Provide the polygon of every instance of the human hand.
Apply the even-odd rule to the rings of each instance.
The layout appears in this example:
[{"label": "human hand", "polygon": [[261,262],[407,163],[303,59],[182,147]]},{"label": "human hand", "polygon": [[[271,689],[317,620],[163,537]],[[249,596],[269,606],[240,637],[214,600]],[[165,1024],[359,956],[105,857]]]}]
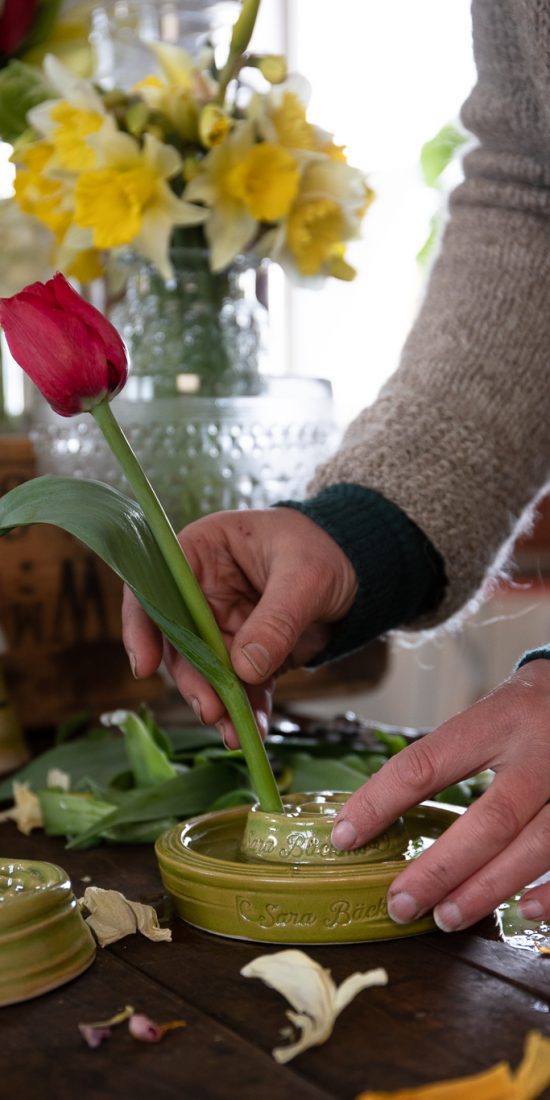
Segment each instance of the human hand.
[{"label": "human hand", "polygon": [[[491,694],[397,754],[359,790],[350,796],[333,829],[333,843],[340,849],[358,847],[390,825],[400,814],[451,784],[487,768],[495,769],[495,778],[484,794],[461,815],[428,850],[408,864],[392,883],[388,893],[388,912],[396,923],[410,922],[433,908],[436,924],[445,932],[468,927],[492,911],[496,906],[550,869],[550,661],[542,659],[525,664]],[[537,920],[550,917],[550,883],[530,889],[519,906],[523,918]]]},{"label": "human hand", "polygon": [[[288,507],[259,510],[216,513],[187,526],[178,537],[199,583],[210,604],[228,648],[235,672],[247,686],[261,733],[266,734],[275,676],[284,668],[306,664],[327,645],[332,624],[343,617],[352,605],[357,589],[356,574],[347,556],[327,533],[305,515]],[[163,658],[182,695],[205,724],[218,726],[228,748],[238,747],[238,739],[220,698],[189,662],[166,643],[127,588],[123,600],[123,639],[136,677],[152,675]]]}]

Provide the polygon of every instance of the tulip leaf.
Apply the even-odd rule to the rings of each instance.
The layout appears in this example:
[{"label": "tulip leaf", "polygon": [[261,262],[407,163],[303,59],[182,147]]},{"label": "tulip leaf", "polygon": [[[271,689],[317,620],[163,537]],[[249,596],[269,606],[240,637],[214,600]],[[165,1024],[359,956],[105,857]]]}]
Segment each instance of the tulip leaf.
[{"label": "tulip leaf", "polygon": [[139,505],[114,488],[100,482],[47,475],[20,484],[0,499],[0,537],[16,527],[40,523],[53,524],[70,533],[98,554],[129,586],[147,612],[178,650],[186,656],[202,673],[224,700],[235,697],[242,689],[233,672],[226,668],[208,645],[183,624],[189,623],[187,608]]},{"label": "tulip leaf", "polygon": [[157,602],[177,616],[187,617],[184,602],[165,563],[139,505],[115,489],[100,482],[47,475],[24,482],[0,498],[0,536],[16,527],[39,523],[51,524],[60,527],[87,545],[138,593],[144,595],[153,605]]},{"label": "tulip leaf", "polygon": [[182,820],[194,814],[202,812],[225,795],[231,792],[242,783],[242,778],[233,766],[220,763],[202,765],[153,787],[137,788],[119,795],[117,802],[109,813],[103,814],[69,842],[68,848],[80,848],[98,842],[101,836],[122,825],[141,824],[167,818]]},{"label": "tulip leaf", "polygon": [[[83,779],[89,784],[108,784],[128,766],[128,761],[124,738],[119,733],[113,733],[102,727],[96,727],[86,734],[73,741],[54,746],[26,764],[13,776],[8,777],[0,783],[0,803],[12,800],[12,778],[28,783],[35,791],[47,786],[48,773],[54,768],[67,772],[71,779],[72,788],[77,787]],[[192,763],[196,753],[207,746],[220,744],[220,735],[213,729],[204,727],[178,730],[170,730],[167,734],[173,754],[179,760],[187,759]]]},{"label": "tulip leaf", "polygon": [[352,792],[359,788],[365,781],[365,775],[341,761],[329,758],[310,758],[306,753],[297,754],[296,759],[291,761],[292,779],[288,788],[290,792],[331,790],[335,791]]}]

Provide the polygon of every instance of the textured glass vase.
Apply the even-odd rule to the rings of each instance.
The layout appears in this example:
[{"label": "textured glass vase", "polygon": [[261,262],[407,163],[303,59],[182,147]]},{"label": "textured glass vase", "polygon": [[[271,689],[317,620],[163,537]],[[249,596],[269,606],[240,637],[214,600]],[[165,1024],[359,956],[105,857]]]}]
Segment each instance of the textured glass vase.
[{"label": "textured glass vase", "polygon": [[[209,272],[205,250],[185,248],[174,254],[175,276],[167,282],[145,261],[130,254],[121,258],[109,281],[104,308],[128,346],[131,368],[128,383],[112,404],[115,413],[177,529],[200,516],[219,509],[268,506],[279,499],[301,498],[314,468],[336,443],[330,383],[323,380],[293,376],[273,377],[264,371],[268,355],[266,344],[267,311],[263,303],[264,269],[244,256],[219,276]],[[90,414],[60,419],[37,394],[32,433],[40,472],[99,479],[128,492],[128,487]]]}]

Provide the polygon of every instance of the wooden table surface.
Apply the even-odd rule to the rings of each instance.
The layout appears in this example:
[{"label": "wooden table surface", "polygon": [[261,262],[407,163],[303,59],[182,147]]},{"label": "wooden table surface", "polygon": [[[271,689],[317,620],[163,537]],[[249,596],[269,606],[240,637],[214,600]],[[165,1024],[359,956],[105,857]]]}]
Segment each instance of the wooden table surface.
[{"label": "wooden table surface", "polygon": [[[255,956],[281,948],[209,936],[173,918],[173,943],[154,943],[136,934],[98,951],[95,963],[80,977],[50,993],[21,1004],[0,1009],[0,1097],[15,1100],[46,1095],[59,1100],[104,1100],[109,1097],[200,1100],[350,1100],[364,1089],[392,1089],[478,1072],[505,1058],[515,1067],[521,1058],[525,1034],[532,1028],[550,1034],[550,958],[522,951],[484,935],[496,934],[491,920],[470,933],[447,935],[435,933],[400,941],[304,949],[331,972],[338,983],[353,971],[385,966],[389,985],[362,991],[337,1020],[332,1038],[282,1067],[270,1055],[286,1022],[286,1000],[258,980],[241,977],[240,969]],[[122,890],[130,899],[157,902],[163,893],[152,848],[104,846],[82,852],[66,852],[63,842],[37,833],[25,838],[10,824],[0,826],[0,857],[45,859],[61,865],[70,875],[76,896],[82,895],[89,878],[94,885]],[[159,1045],[137,1043],[122,1024],[98,1049],[89,1049],[81,1037],[76,1024],[106,1018],[128,1003],[159,1022],[183,1017],[187,1027],[167,1033]]]}]

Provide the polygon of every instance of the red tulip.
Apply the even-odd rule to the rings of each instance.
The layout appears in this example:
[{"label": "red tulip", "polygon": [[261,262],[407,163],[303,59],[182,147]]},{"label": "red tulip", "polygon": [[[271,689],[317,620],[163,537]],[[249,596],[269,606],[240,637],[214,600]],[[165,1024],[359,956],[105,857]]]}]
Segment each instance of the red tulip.
[{"label": "red tulip", "polygon": [[32,28],[37,12],[38,0],[5,0],[0,16],[0,54],[8,56],[15,54],[26,38]]},{"label": "red tulip", "polygon": [[59,272],[44,284],[36,282],[10,298],[0,299],[0,320],[12,355],[29,376],[54,410],[62,416],[70,416],[90,409],[104,400],[113,398],[126,383],[128,368],[126,349],[117,331],[98,310],[86,302],[71,287]]}]

